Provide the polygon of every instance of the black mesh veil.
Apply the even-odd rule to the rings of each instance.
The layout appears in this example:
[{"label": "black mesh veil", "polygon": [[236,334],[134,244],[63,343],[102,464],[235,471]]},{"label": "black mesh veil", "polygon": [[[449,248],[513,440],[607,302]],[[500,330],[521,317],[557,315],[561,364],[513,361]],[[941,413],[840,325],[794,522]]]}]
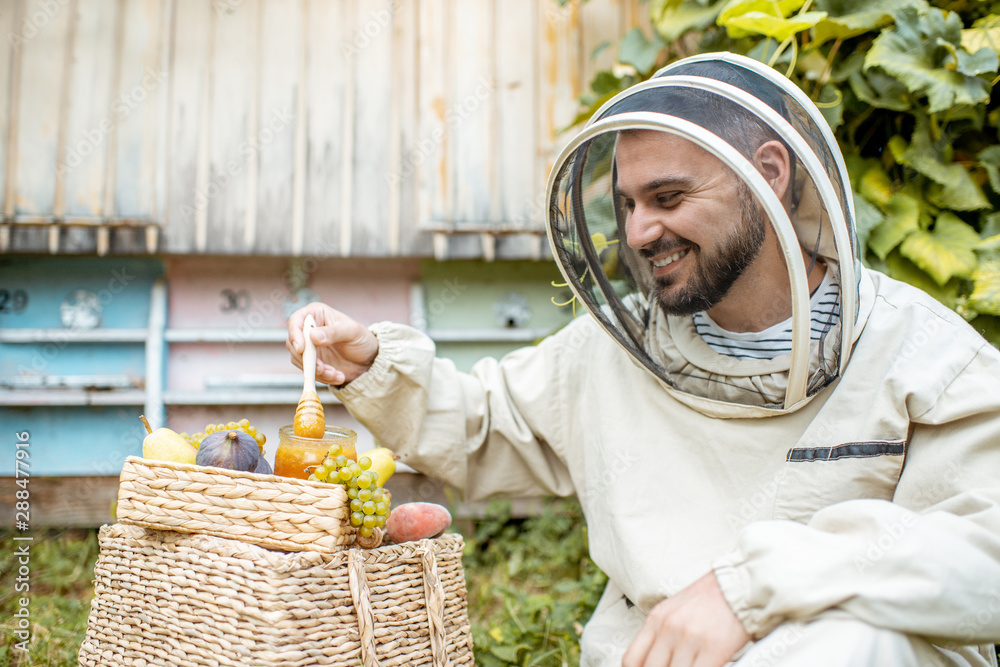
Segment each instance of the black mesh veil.
[{"label": "black mesh veil", "polygon": [[[857,311],[856,257],[851,197],[838,148],[817,120],[822,117],[776,73],[771,77],[728,53],[716,60],[707,55],[679,63],[610,100],[559,155],[549,180],[548,232],[555,257],[570,287],[589,312],[630,356],[685,399],[719,401],[773,410],[797,407],[839,375],[853,340],[853,321]],[[621,132],[666,132],[705,149],[740,179],[742,191],[765,216],[780,241],[789,276],[789,294],[775,294],[776,301],[787,299],[792,311],[792,353],[770,364],[742,363],[694,351],[688,318],[663,313],[656,299],[652,263],[627,243],[625,203],[615,194],[617,178],[616,143]],[[853,317],[810,322],[809,299],[805,275],[820,261],[841,283],[841,311]],[[780,141],[790,155],[792,184],[789,201],[779,202],[753,164],[755,150],[763,141]]]}]

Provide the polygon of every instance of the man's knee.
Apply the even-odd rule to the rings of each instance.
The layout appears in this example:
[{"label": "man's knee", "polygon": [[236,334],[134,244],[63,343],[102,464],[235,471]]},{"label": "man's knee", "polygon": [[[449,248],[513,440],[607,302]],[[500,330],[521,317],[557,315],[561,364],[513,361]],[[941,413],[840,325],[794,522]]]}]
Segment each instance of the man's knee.
[{"label": "man's knee", "polygon": [[965,661],[957,662],[924,639],[896,631],[877,627],[859,620],[844,618],[819,619],[810,623],[792,623],[781,626],[766,637],[756,643],[734,664],[738,667],[796,667],[800,665],[853,666],[874,665],[889,667],[950,667],[969,663]]}]

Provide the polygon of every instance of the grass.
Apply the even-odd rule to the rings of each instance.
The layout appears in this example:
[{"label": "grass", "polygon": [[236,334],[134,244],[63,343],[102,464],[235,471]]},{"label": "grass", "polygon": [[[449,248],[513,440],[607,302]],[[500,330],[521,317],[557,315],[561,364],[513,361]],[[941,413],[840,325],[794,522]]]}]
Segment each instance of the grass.
[{"label": "grass", "polygon": [[[93,570],[98,552],[96,531],[88,530],[34,532],[30,542],[15,541],[13,533],[3,533],[0,539],[3,545],[0,575],[0,664],[13,666],[50,667],[76,667],[78,648],[84,637],[93,592],[92,583]],[[16,647],[23,639],[17,635],[20,619],[15,615],[21,608],[20,601],[24,596],[30,600],[28,624],[31,635],[28,653]],[[25,555],[17,551],[28,544],[27,566],[30,570],[27,583],[19,573]],[[22,590],[26,582],[29,587],[27,591]]]},{"label": "grass", "polygon": [[[510,520],[509,503],[493,504],[489,517],[476,523],[473,535],[466,535],[465,563],[470,612],[477,664],[486,667],[529,664],[541,667],[579,664],[577,640],[603,585],[603,576],[587,558],[585,530],[577,504],[560,500],[536,519]],[[15,667],[77,667],[79,646],[84,640],[92,595],[93,568],[99,551],[95,529],[35,532],[31,542],[17,542],[13,533],[0,533],[3,549],[0,564],[0,664]],[[18,651],[20,598],[30,598],[29,652]],[[17,548],[29,544],[29,592],[17,591],[20,564]]]}]

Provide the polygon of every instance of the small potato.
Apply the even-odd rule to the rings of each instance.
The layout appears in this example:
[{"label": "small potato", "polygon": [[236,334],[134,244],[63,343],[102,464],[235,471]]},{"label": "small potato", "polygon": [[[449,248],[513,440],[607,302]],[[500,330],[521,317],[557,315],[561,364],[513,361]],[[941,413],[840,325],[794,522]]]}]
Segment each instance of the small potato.
[{"label": "small potato", "polygon": [[385,526],[386,534],[390,542],[397,543],[439,537],[451,524],[452,518],[449,511],[444,507],[438,504],[422,502],[411,502],[392,508],[390,515]]}]

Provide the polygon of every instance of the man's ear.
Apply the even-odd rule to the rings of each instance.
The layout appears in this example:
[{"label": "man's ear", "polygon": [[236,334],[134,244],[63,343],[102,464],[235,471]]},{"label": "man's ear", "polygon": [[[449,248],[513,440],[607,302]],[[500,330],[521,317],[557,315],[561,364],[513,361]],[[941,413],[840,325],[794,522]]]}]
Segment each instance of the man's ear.
[{"label": "man's ear", "polygon": [[789,153],[783,144],[776,140],[770,140],[761,145],[756,151],[754,157],[754,163],[757,169],[764,177],[780,200],[785,201],[785,196],[789,186],[791,170]]}]

